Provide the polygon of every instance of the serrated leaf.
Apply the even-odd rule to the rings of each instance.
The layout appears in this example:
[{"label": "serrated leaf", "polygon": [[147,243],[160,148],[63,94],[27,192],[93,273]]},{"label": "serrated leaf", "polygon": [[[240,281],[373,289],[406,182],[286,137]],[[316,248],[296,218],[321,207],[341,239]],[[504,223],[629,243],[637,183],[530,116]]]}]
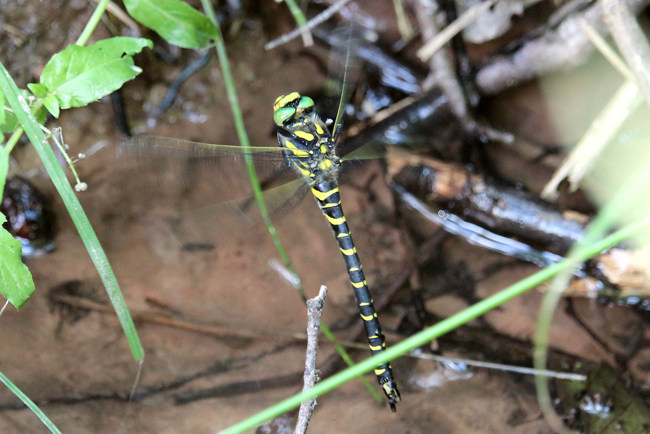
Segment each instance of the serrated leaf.
[{"label": "serrated leaf", "polygon": [[124,4],[128,12],[136,21],[153,30],[170,43],[184,48],[201,49],[208,47],[213,39],[218,39],[219,33],[209,18],[182,1],[178,0],[124,0]]},{"label": "serrated leaf", "polygon": [[54,94],[51,94],[44,98],[43,103],[47,110],[56,118],[58,118],[60,113],[60,106],[58,102],[58,100]]},{"label": "serrated leaf", "polygon": [[[22,253],[22,248],[21,243],[12,236],[4,227],[0,227],[0,293],[5,297],[18,309],[22,307],[34,291],[35,287],[30,271],[22,261],[21,257]],[[6,222],[6,217],[0,213],[0,226]]]},{"label": "serrated leaf", "polygon": [[141,72],[141,68],[134,66],[132,55],[141,51],[145,46],[152,47],[151,41],[143,38],[116,37],[100,41],[87,47],[72,45],[54,55],[46,65],[41,76],[41,84],[47,88],[49,94],[55,94],[61,109],[84,106],[105,96],[120,88],[123,83],[132,79]]}]

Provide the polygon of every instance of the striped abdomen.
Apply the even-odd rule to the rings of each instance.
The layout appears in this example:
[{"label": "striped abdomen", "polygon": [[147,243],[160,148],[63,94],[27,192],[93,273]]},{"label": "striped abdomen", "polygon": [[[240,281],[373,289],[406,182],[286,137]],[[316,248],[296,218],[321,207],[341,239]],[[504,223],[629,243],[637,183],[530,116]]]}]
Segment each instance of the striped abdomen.
[{"label": "striped abdomen", "polygon": [[[386,348],[385,339],[381,329],[377,314],[374,308],[372,298],[363,272],[361,263],[357,254],[341,205],[338,183],[332,180],[323,180],[312,184],[312,192],[331,226],[343,256],[366,332],[371,353],[375,354],[382,351]],[[395,404],[401,399],[392,372],[390,363],[385,363],[376,367],[374,372],[388,399],[392,410],[395,411]]]}]

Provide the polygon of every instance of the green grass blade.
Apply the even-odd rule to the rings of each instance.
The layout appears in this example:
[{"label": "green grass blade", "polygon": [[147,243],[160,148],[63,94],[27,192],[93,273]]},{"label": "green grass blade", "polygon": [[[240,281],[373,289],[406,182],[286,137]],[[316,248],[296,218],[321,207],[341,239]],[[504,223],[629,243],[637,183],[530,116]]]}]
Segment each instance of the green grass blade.
[{"label": "green grass blade", "polygon": [[25,100],[21,95],[18,88],[2,63],[0,63],[0,88],[42,161],[44,166],[62,199],[103,282],[129,343],[133,357],[137,360],[141,360],[145,354],[142,347],[133,322],[109,262],[90,223],[44,135],[39,124],[32,114]]},{"label": "green grass blade", "polygon": [[[623,215],[634,213],[638,200],[645,197],[645,193],[650,182],[650,172],[647,168],[650,163],[650,156],[646,156],[645,161],[641,158],[638,165],[627,180],[619,187],[617,192],[601,210],[588,227],[583,237],[570,251],[567,256],[567,260],[572,261],[574,266],[578,266],[580,262],[579,257],[586,246],[604,235]],[[548,341],[553,315],[561,298],[563,290],[567,285],[571,277],[570,268],[557,275],[545,295],[540,308],[534,342],[534,367],[540,370],[545,369],[548,355]],[[556,416],[552,403],[547,378],[540,376],[535,376],[538,403],[548,423],[557,430],[563,429],[564,425],[560,418]]]},{"label": "green grass blade", "polygon": [[[453,316],[445,319],[436,324],[372,357],[321,382],[308,392],[295,395],[221,432],[224,433],[237,433],[251,429],[269,419],[297,407],[303,401],[328,392],[348,381],[371,370],[379,364],[392,360],[468,322],[537,286],[575,263],[573,259],[566,259],[537,272],[530,276],[475,304]],[[644,219],[626,226],[600,241],[591,244],[576,252],[576,260],[583,261],[605,249],[609,248],[650,226],[650,219]]]},{"label": "green grass blade", "polygon": [[300,8],[294,0],[284,0],[298,26],[305,26],[307,23],[306,17]]},{"label": "green grass blade", "polygon": [[296,23],[302,30],[303,45],[308,46],[313,45],[313,39],[311,35],[310,29],[306,27],[307,23],[307,19],[301,9],[294,0],[284,0],[290,12],[293,16]]},{"label": "green grass blade", "polygon": [[0,381],[13,393],[35,414],[52,433],[61,433],[61,432],[39,407],[25,394],[2,373],[0,371]]},{"label": "green grass blade", "polygon": [[88,40],[95,29],[101,18],[110,0],[100,0],[98,3],[96,8],[88,21],[85,26],[82,32],[75,43],[75,45],[84,46]]}]

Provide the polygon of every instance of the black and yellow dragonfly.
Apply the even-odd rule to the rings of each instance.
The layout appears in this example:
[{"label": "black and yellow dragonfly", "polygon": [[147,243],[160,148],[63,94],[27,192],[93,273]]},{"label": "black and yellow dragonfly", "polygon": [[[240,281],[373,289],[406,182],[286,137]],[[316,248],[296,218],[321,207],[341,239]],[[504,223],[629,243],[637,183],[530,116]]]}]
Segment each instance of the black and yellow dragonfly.
[{"label": "black and yellow dragonfly", "polygon": [[[214,158],[220,161],[219,165],[224,166],[240,163],[250,157],[259,168],[274,166],[273,172],[282,172],[286,168],[299,174],[299,179],[266,192],[263,198],[274,206],[274,214],[286,213],[310,190],[333,231],[343,257],[366,333],[371,353],[375,354],[386,350],[386,344],[361,263],[342,209],[339,191],[338,177],[343,159],[337,155],[341,108],[331,133],[328,126],[314,110],[314,100],[295,91],[275,99],[273,118],[277,128],[278,147],[250,147],[246,149],[238,146],[217,145],[192,142],[180,139],[150,136],[135,136],[126,144],[130,152],[149,154],[172,153],[190,155],[194,158]],[[401,399],[390,363],[383,363],[375,368],[374,372],[392,410]],[[277,167],[281,164],[284,169]]]},{"label": "black and yellow dragonfly", "polygon": [[[361,263],[342,209],[339,191],[338,177],[343,159],[337,153],[341,120],[347,98],[346,81],[349,65],[350,44],[348,39],[345,60],[343,81],[338,110],[331,133],[328,126],[315,111],[315,105],[312,99],[297,92],[292,92],[278,97],[273,104],[273,119],[277,129],[278,147],[246,147],[205,144],[170,138],[140,136],[132,138],[127,146],[133,152],[149,154],[178,153],[197,158],[205,157],[220,160],[219,167],[238,166],[243,162],[253,162],[257,168],[271,169],[274,174],[287,170],[298,174],[298,180],[264,192],[264,201],[271,204],[276,214],[282,214],[291,209],[308,191],[312,193],[333,231],[344,260],[366,333],[371,353],[375,354],[385,351],[386,344]],[[374,372],[392,410],[401,399],[390,363],[383,363],[375,368]]]},{"label": "black and yellow dragonfly", "polygon": [[[280,148],[285,149],[284,154],[287,164],[295,168],[305,180],[334,233],[344,260],[350,281],[353,288],[372,355],[384,351],[386,347],[385,340],[356,249],[342,208],[337,177],[341,162],[336,153],[336,125],[333,138],[325,124],[314,111],[314,103],[312,99],[297,92],[293,92],[277,98],[274,104],[274,122],[278,128],[277,135]],[[393,411],[400,397],[390,364],[385,363],[376,367],[374,371]]]}]

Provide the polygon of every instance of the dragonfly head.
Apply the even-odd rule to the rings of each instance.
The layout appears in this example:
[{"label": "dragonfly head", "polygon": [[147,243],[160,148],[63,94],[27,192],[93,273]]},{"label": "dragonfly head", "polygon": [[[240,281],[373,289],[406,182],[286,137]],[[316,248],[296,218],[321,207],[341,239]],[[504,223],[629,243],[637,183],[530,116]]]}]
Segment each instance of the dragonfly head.
[{"label": "dragonfly head", "polygon": [[279,96],[274,103],[274,113],[273,118],[275,123],[278,127],[282,127],[287,124],[300,118],[312,112],[314,108],[314,102],[310,97],[304,96],[295,91],[288,94]]}]

